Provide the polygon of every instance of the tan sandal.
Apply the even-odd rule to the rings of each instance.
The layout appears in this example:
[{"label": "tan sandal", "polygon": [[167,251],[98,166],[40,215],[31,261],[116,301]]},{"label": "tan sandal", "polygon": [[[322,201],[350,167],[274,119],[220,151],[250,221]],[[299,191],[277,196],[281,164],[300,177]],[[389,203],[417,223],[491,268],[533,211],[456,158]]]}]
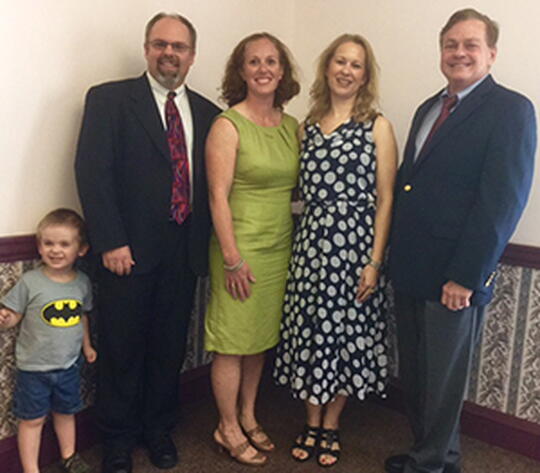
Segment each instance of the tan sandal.
[{"label": "tan sandal", "polygon": [[213,435],[214,440],[217,444],[220,450],[229,454],[231,458],[242,464],[250,466],[263,466],[268,462],[268,457],[257,451],[254,455],[247,457],[243,454],[252,446],[247,440],[236,446],[233,446],[228,443],[222,433],[217,428]]},{"label": "tan sandal", "polygon": [[[271,452],[275,450],[275,446],[272,442],[269,437],[264,431],[260,425],[256,425],[253,429],[247,430],[242,427],[243,432],[248,438],[252,445],[258,449],[265,452]],[[257,435],[264,436],[264,440],[257,440],[256,437]]]}]

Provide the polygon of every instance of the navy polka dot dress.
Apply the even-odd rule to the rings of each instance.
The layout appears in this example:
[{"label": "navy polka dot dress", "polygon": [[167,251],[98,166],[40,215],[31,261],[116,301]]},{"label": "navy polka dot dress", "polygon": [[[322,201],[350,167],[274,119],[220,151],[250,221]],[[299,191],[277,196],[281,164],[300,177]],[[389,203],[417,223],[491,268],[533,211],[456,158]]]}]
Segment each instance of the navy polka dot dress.
[{"label": "navy polka dot dress", "polygon": [[339,394],[363,399],[369,393],[383,394],[388,370],[385,339],[386,326],[383,311],[385,305],[384,280],[380,279],[377,289],[367,301],[360,305],[355,298],[361,270],[368,262],[374,238],[374,224],[376,193],[375,175],[376,170],[375,147],[372,134],[373,121],[359,123],[349,120],[329,135],[324,135],[317,124],[306,126],[301,155],[300,190],[305,206],[294,240],[292,257],[289,270],[281,327],[281,340],[278,346],[274,374],[277,384],[289,387],[293,396],[317,405],[329,403]]}]

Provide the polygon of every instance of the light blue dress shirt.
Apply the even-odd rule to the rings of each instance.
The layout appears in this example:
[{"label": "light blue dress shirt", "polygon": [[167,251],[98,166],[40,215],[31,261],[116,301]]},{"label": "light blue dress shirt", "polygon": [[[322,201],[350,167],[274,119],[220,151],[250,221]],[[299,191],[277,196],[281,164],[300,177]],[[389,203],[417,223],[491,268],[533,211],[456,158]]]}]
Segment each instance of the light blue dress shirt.
[{"label": "light blue dress shirt", "polygon": [[[414,159],[416,160],[431,130],[441,111],[443,104],[443,99],[449,95],[447,87],[440,94],[436,102],[428,112],[425,117],[421,126],[420,127],[416,136],[415,145],[415,152]],[[458,100],[455,106],[450,111],[452,114],[465,97],[469,94],[479,85],[484,81],[487,76],[486,75],[465,89],[457,93]]]}]

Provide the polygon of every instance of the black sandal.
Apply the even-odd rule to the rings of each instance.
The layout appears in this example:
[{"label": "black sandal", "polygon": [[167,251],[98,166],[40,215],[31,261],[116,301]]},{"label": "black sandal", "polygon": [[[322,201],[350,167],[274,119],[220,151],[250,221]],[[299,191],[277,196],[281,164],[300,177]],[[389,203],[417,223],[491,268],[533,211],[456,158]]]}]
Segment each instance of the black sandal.
[{"label": "black sandal", "polygon": [[[337,464],[340,457],[341,449],[339,435],[339,430],[327,429],[320,429],[320,439],[318,451],[317,462],[321,467],[331,467]],[[320,460],[322,456],[327,456],[336,460],[331,463],[324,463]],[[334,448],[334,444],[338,444],[336,448]],[[323,446],[323,442],[325,442],[325,446]]]},{"label": "black sandal", "polygon": [[[314,454],[317,448],[318,441],[320,433],[320,427],[312,427],[306,424],[302,432],[296,439],[294,443],[291,448],[291,455],[294,460],[300,462],[304,462],[310,459]],[[306,457],[302,458],[296,456],[293,452],[294,449],[298,449],[301,451],[306,453]],[[313,440],[313,445],[307,444],[308,440]]]}]

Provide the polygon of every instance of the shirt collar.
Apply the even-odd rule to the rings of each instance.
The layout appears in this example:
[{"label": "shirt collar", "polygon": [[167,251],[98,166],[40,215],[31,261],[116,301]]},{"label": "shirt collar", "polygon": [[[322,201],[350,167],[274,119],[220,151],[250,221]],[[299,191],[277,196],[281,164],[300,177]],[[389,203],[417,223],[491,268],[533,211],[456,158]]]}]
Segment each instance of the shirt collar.
[{"label": "shirt collar", "polygon": [[[170,90],[166,88],[162,85],[146,70],[146,75],[149,82],[152,90],[159,95],[166,98]],[[174,90],[178,99],[186,93],[186,88],[183,82],[178,88]]]},{"label": "shirt collar", "polygon": [[[456,94],[458,99],[458,104],[487,78],[489,74],[487,74],[477,81],[461,91]],[[441,93],[439,97],[440,99],[444,99],[445,97],[449,96],[448,89],[449,88],[445,88]]]}]

